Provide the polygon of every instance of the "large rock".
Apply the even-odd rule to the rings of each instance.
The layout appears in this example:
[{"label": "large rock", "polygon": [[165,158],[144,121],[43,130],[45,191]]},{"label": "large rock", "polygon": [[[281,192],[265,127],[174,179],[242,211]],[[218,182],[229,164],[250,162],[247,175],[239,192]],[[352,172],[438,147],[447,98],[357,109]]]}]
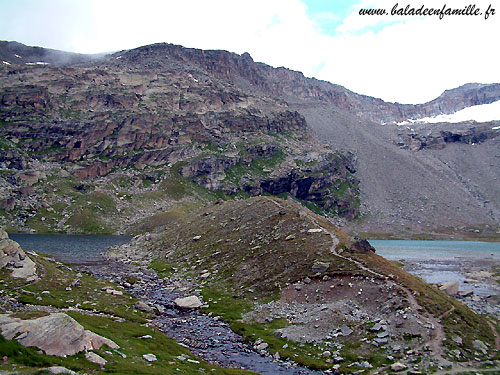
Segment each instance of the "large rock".
[{"label": "large rock", "polygon": [[179,298],[175,299],[174,302],[177,306],[178,307],[182,309],[193,309],[200,308],[203,304],[199,297],[195,296],[188,296],[190,297]]},{"label": "large rock", "polygon": [[53,313],[53,314],[35,319],[29,320],[25,320],[11,317],[5,314],[0,314],[0,329],[3,336],[8,340],[16,339],[22,345],[28,347],[33,346],[42,350],[49,355],[63,356],[72,355],[85,350],[93,350],[98,349],[105,344],[114,349],[120,348],[115,342],[85,329],[75,320],[69,316],[63,313]]},{"label": "large rock", "polygon": [[405,370],[407,367],[406,365],[400,362],[397,362],[391,365],[391,370],[396,372]]},{"label": "large rock", "polygon": [[0,269],[6,267],[12,270],[11,276],[17,278],[22,278],[28,281],[33,281],[37,280],[36,269],[35,263],[30,259],[16,242],[9,239],[7,233],[0,229]]},{"label": "large rock", "polygon": [[330,266],[330,263],[328,262],[319,261],[315,261],[312,266],[312,272],[315,273],[323,273],[327,271]]},{"label": "large rock", "polygon": [[375,252],[375,250],[366,239],[362,239],[356,238],[354,242],[352,244],[349,249],[350,252],[355,253],[364,253]]},{"label": "large rock", "polygon": [[447,282],[443,283],[439,289],[443,291],[450,296],[454,296],[458,294],[459,288],[459,283],[456,281],[449,281],[451,282]]},{"label": "large rock", "polygon": [[64,374],[77,375],[79,374],[66,368],[61,366],[53,366],[47,369],[51,374]]},{"label": "large rock", "polygon": [[95,353],[91,352],[86,352],[85,355],[86,359],[90,361],[91,362],[98,364],[101,366],[104,366],[107,362],[105,359]]}]

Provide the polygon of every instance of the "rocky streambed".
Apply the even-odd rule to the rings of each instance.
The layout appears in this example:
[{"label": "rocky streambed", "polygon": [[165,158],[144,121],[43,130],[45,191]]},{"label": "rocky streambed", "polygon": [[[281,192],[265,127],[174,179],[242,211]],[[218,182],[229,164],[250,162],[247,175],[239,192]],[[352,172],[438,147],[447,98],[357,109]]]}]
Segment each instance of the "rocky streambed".
[{"label": "rocky streambed", "polygon": [[159,278],[153,270],[114,261],[110,261],[99,265],[86,265],[78,267],[83,271],[89,272],[95,277],[115,282],[125,287],[128,292],[135,296],[143,302],[136,305],[137,309],[156,310],[157,315],[153,323],[160,331],[173,338],[180,344],[190,349],[192,353],[210,362],[223,367],[239,368],[254,371],[265,375],[278,374],[288,375],[307,374],[319,374],[324,372],[310,370],[291,361],[283,361],[267,352],[265,343],[258,343],[254,345],[244,342],[242,338],[231,330],[228,324],[211,314],[204,314],[196,309],[180,309],[174,301],[193,287],[177,277],[165,278]]}]

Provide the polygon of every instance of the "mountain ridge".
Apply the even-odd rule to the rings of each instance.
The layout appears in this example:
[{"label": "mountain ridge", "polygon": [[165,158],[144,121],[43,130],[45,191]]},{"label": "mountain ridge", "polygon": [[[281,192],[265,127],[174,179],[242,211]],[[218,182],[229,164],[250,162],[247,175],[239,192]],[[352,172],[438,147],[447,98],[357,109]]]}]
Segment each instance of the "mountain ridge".
[{"label": "mountain ridge", "polygon": [[[500,216],[500,201],[496,182],[500,177],[494,166],[498,156],[496,123],[435,124],[432,135],[426,126],[398,127],[394,123],[412,116],[426,116],[458,109],[466,105],[486,103],[496,99],[500,90],[500,84],[469,84],[447,91],[432,101],[419,105],[391,103],[354,93],[341,86],[305,77],[302,73],[254,62],[249,54],[240,55],[221,50],[207,51],[162,43],[114,53],[97,59],[57,66],[46,65],[2,64],[1,120],[7,153],[2,159],[10,171],[34,170],[29,165],[41,160],[59,163],[73,175],[91,181],[124,168],[136,168],[137,179],[146,166],[159,167],[189,160],[189,166],[182,166],[183,176],[212,191],[233,194],[297,194],[297,179],[307,182],[308,195],[319,208],[344,207],[350,220],[363,218],[349,225],[363,232],[401,233],[407,229],[427,233],[466,231],[496,233]],[[327,150],[318,146],[312,146],[310,132],[333,150],[340,150],[351,158],[337,183],[334,177],[311,179],[317,171],[313,164],[325,165]],[[22,177],[9,176],[4,185],[7,189],[0,200],[5,211],[11,210],[13,197],[34,194]],[[251,137],[244,142],[260,142],[260,152],[242,144],[235,150],[232,146],[245,134]],[[312,151],[315,147],[321,148],[320,157]],[[295,169],[301,171],[298,175],[288,174]],[[476,163],[464,161],[465,154]],[[149,176],[155,186],[158,178]],[[270,138],[266,133],[280,134]]]}]

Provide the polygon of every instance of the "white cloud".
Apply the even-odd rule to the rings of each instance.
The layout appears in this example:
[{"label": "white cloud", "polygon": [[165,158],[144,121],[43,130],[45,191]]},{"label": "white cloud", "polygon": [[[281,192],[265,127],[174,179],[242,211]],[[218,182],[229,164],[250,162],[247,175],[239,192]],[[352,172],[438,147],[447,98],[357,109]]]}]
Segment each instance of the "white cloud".
[{"label": "white cloud", "polygon": [[[411,103],[425,102],[438,96],[446,89],[452,88],[468,82],[480,82],[485,83],[500,82],[500,71],[495,67],[499,52],[492,46],[492,37],[500,32],[500,14],[487,20],[482,17],[468,17],[450,16],[440,20],[436,17],[409,17],[398,23],[386,25],[377,32],[369,31],[358,34],[353,32],[365,28],[361,20],[356,26],[351,20],[355,15],[345,18],[349,25],[345,27],[346,32],[331,40],[334,49],[349,56],[337,58],[332,55],[327,58],[327,64],[319,74],[320,78],[341,84],[356,92],[383,98],[384,100]],[[436,1],[429,5],[437,6]],[[458,7],[459,3],[455,1],[454,6]]]}]

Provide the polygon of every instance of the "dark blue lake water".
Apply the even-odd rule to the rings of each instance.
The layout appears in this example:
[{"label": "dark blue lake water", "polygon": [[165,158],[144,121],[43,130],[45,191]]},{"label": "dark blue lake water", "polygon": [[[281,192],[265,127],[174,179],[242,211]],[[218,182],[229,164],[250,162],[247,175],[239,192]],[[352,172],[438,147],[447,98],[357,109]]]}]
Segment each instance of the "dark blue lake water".
[{"label": "dark blue lake water", "polygon": [[59,261],[70,264],[95,264],[103,261],[101,254],[106,248],[123,244],[128,242],[131,238],[130,236],[106,235],[70,235],[48,234],[9,234],[9,238],[19,243],[24,250],[32,250],[39,253],[50,254]]}]

